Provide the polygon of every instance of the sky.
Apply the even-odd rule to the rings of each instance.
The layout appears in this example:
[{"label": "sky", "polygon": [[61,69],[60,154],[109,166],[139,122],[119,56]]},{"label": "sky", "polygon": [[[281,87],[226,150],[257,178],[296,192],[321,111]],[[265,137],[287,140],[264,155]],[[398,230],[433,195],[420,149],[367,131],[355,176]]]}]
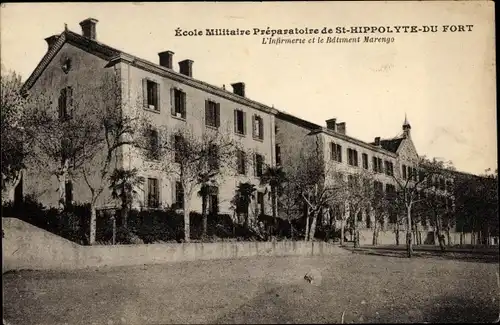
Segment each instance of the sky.
[{"label": "sky", "polygon": [[[65,23],[74,32],[81,33],[80,21],[90,17],[97,19],[97,38],[100,42],[158,64],[158,53],[167,50],[174,51],[174,68],[178,70],[177,61],[193,59],[193,77],[218,86],[226,85],[227,90],[233,82],[245,82],[247,97],[312,122],[326,126],[325,120],[333,118],[346,123],[347,135],[371,143],[375,137],[390,138],[400,135],[405,113],[412,127],[412,138],[419,154],[451,162],[460,171],[478,174],[488,168],[497,169],[496,100],[494,30],[494,2],[419,1],[415,2],[368,2],[180,3],[64,3],[2,4],[0,11],[1,67],[19,72],[25,81],[47,51],[46,37],[63,32]],[[206,28],[221,28],[251,30],[310,28],[315,29],[362,26],[391,27],[413,25],[418,27],[436,25],[439,32],[294,35],[276,35],[272,38],[306,38],[306,44],[263,44],[263,39],[272,35],[206,36]],[[327,43],[327,37],[361,37],[360,43]],[[202,31],[203,36],[174,36],[177,28]],[[389,43],[364,43],[364,36],[395,38]],[[465,31],[443,32],[444,26],[474,25]],[[317,43],[320,36],[324,43]],[[314,37],[315,43],[307,43]]]}]

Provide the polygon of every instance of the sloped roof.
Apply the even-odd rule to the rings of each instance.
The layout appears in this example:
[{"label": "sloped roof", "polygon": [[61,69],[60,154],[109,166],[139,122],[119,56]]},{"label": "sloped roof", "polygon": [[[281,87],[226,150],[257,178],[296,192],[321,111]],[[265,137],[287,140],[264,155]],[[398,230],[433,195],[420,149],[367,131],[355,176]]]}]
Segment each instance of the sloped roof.
[{"label": "sloped roof", "polygon": [[114,48],[92,39],[83,36],[66,29],[58,36],[56,41],[43,57],[33,72],[23,85],[22,91],[25,92],[31,88],[48,65],[65,43],[69,43],[87,52],[95,55],[105,60],[110,61],[110,65],[123,61],[128,63],[136,67],[159,75],[188,85],[216,95],[270,114],[277,114],[278,111],[274,108],[250,99],[246,97],[242,97],[224,89],[190,77],[167,68]]},{"label": "sloped roof", "polygon": [[389,139],[381,140],[380,143],[383,149],[396,153],[400,145],[404,138],[397,138],[393,139]]}]

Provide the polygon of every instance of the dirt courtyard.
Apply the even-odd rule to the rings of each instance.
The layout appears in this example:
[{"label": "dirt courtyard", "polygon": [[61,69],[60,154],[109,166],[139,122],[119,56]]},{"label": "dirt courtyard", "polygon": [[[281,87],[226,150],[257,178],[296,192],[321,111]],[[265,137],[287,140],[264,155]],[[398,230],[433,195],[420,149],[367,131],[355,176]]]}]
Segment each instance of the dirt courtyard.
[{"label": "dirt courtyard", "polygon": [[[159,324],[176,323],[340,323],[421,322],[491,322],[498,318],[500,293],[498,279],[498,263],[428,258],[405,258],[349,253],[325,257],[263,257],[234,260],[184,262],[175,264],[60,272],[25,271],[8,273],[3,276],[3,295],[4,319],[12,325],[29,324]],[[312,284],[303,278],[306,274],[311,274]]]}]

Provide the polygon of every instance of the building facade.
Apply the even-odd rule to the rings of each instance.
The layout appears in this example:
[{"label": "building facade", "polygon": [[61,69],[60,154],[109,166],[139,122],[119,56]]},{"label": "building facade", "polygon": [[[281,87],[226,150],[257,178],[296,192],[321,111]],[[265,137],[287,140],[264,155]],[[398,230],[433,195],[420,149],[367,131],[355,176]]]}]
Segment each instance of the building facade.
[{"label": "building facade", "polygon": [[[260,177],[268,165],[275,165],[274,122],[277,111],[273,108],[249,99],[245,95],[245,84],[241,82],[233,83],[231,91],[214,86],[194,78],[193,68],[194,62],[188,59],[180,61],[178,72],[173,68],[173,51],[160,51],[158,63],[152,63],[103,44],[96,39],[97,20],[89,18],[81,22],[82,36],[67,29],[58,35],[47,37],[48,51],[24,85],[24,91],[33,93],[42,92],[54,99],[52,107],[54,114],[61,110],[61,93],[70,88],[72,99],[65,98],[62,102],[77,101],[78,95],[97,101],[105,102],[109,96],[101,96],[99,80],[113,80],[119,90],[117,97],[121,102],[119,109],[127,116],[143,115],[150,121],[152,130],[162,127],[173,130],[186,129],[199,138],[212,131],[216,130],[237,141],[241,147],[252,154],[241,159],[236,175],[226,175],[216,187],[211,199],[221,213],[232,213],[231,201],[240,182],[250,182],[257,187],[256,199],[250,210],[253,214],[270,213],[269,196],[265,195],[266,189],[260,183]],[[128,169],[137,168],[146,181],[134,206],[144,208],[160,208],[181,205],[183,193],[176,178],[158,169],[140,150],[128,145],[120,148],[112,167]],[[21,185],[24,193],[33,196],[48,206],[57,206],[59,198],[56,176],[43,172],[41,166],[31,166],[25,171]],[[89,201],[89,191],[82,179],[67,180],[71,191],[70,200],[77,202]],[[102,208],[117,205],[111,198],[111,194],[106,185],[97,205]],[[201,211],[201,199],[194,192],[191,202],[191,210]]]},{"label": "building facade", "polygon": [[[42,92],[54,98],[52,108],[55,114],[61,111],[61,103],[67,103],[80,96],[106,105],[110,98],[102,94],[100,80],[114,80],[119,91],[119,108],[125,116],[145,115],[151,123],[153,138],[155,128],[187,129],[200,138],[208,132],[216,130],[228,135],[254,156],[241,159],[237,173],[223,178],[217,186],[211,202],[217,205],[220,213],[235,213],[231,201],[240,182],[249,182],[257,186],[257,194],[250,211],[254,216],[260,213],[271,214],[270,196],[265,194],[269,191],[259,183],[265,166],[283,165],[285,171],[304,155],[316,154],[328,166],[348,179],[350,175],[365,173],[372,175],[381,191],[386,193],[397,190],[396,180],[418,180],[417,166],[419,157],[411,138],[411,125],[405,117],[401,136],[391,139],[375,138],[373,142],[364,142],[348,135],[345,122],[339,124],[335,118],[326,120],[326,128],[246,98],[244,82],[233,83],[231,91],[195,79],[194,62],[188,58],[178,62],[178,70],[174,69],[174,53],[169,50],[158,53],[158,63],[147,61],[101,43],[97,39],[97,20],[90,18],[81,22],[82,31],[81,35],[65,29],[62,34],[47,37],[48,50],[24,85],[24,92]],[[155,167],[155,163],[131,146],[123,146],[113,161],[113,167],[128,169],[137,168],[146,181],[135,205],[142,208],[155,208],[173,206],[180,207],[183,194],[179,185],[179,180]],[[27,168],[19,185],[25,194],[32,195],[47,206],[56,206],[60,197],[58,193],[59,181],[52,175],[44,172],[44,165],[36,168]],[[68,200],[84,203],[89,200],[89,191],[82,179],[68,179],[66,189]],[[375,220],[372,212],[363,211],[358,219],[366,231],[361,236],[369,237]],[[98,203],[98,207],[111,207],[117,204],[111,197],[110,191],[106,185]],[[201,211],[201,200],[195,192],[191,199],[191,210]],[[444,193],[449,189],[447,180],[435,179],[436,187]],[[385,230],[390,229],[391,223],[387,218],[383,226]],[[394,235],[388,235],[392,244]],[[350,213],[348,206],[343,213]]]}]

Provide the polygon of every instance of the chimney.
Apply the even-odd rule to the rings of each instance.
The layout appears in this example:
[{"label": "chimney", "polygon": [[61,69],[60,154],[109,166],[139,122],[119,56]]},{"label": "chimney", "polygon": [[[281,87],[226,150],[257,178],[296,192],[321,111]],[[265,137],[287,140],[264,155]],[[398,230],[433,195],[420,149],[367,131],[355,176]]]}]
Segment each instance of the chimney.
[{"label": "chimney", "polygon": [[375,138],[374,142],[375,146],[380,146],[380,142],[381,138],[379,137],[375,137]]},{"label": "chimney", "polygon": [[336,118],[332,118],[328,120],[326,120],[327,129],[334,131],[338,131],[336,129]]},{"label": "chimney", "polygon": [[189,60],[191,59],[188,59],[181,61],[177,64],[179,64],[179,72],[189,77],[192,77],[192,66],[194,62],[195,61]]},{"label": "chimney", "polygon": [[232,88],[233,86],[233,93],[240,96],[245,97],[245,83],[241,82],[231,84]]},{"label": "chimney", "polygon": [[344,122],[340,123],[339,122],[336,126],[337,128],[337,132],[345,135],[346,133],[346,123]]},{"label": "chimney", "polygon": [[172,69],[173,67],[173,58],[174,52],[168,50],[163,52],[158,53],[159,59],[159,65],[165,67],[169,69]]},{"label": "chimney", "polygon": [[57,41],[59,37],[58,35],[52,35],[52,36],[45,38],[46,43],[47,42],[48,45],[48,49],[49,51],[52,47]]},{"label": "chimney", "polygon": [[93,18],[88,18],[79,23],[82,29],[82,35],[87,38],[94,40],[96,40],[96,23],[99,21]]}]

